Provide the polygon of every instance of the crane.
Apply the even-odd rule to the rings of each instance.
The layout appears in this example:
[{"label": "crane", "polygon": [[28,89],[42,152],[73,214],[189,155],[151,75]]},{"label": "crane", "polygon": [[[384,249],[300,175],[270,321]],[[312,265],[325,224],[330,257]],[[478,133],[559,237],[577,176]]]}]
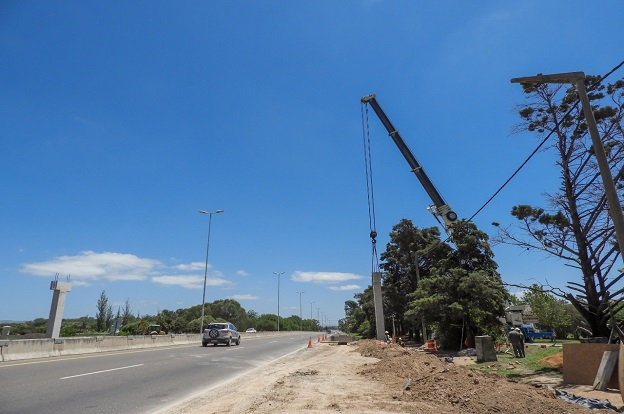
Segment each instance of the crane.
[{"label": "crane", "polygon": [[449,232],[448,226],[459,219],[457,215],[445,201],[411,151],[401,136],[378,103],[375,94],[371,94],[361,98],[361,102],[371,106],[386,129],[394,142],[412,169],[412,171],[416,176],[434,204],[426,208],[436,217],[441,217],[446,231]]}]

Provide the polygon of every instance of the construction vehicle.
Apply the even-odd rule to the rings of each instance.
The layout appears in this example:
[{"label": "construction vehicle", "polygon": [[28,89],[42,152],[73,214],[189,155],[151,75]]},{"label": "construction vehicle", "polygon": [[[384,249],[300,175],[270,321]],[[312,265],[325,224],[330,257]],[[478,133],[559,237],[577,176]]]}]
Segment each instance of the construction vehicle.
[{"label": "construction vehicle", "polygon": [[155,324],[150,324],[147,329],[147,334],[152,335],[165,335],[166,333],[165,331],[161,329],[161,325]]},{"label": "construction vehicle", "polygon": [[371,106],[386,129],[394,142],[412,169],[412,171],[416,176],[434,204],[426,208],[434,215],[439,222],[438,216],[442,218],[445,231],[449,232],[448,226],[459,219],[457,215],[445,201],[425,172],[422,166],[417,160],[397,130],[392,124],[378,103],[375,93],[361,98],[361,102]]},{"label": "construction vehicle", "polygon": [[161,329],[161,325],[157,324],[153,324],[147,325],[142,319],[137,326],[138,334],[145,335],[165,335],[166,333],[165,331]]},{"label": "construction vehicle", "polygon": [[555,335],[554,331],[549,332],[547,331],[541,331],[537,330],[533,324],[524,324],[519,327],[521,331],[524,335],[526,342],[533,342],[537,339],[551,339],[551,340],[555,339]]}]

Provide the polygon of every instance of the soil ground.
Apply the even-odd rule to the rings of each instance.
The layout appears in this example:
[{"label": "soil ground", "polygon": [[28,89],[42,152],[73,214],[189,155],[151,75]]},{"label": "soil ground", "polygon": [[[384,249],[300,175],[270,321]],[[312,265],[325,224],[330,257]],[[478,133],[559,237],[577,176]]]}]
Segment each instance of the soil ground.
[{"label": "soil ground", "polygon": [[512,382],[498,375],[485,373],[461,365],[474,364],[475,357],[455,357],[452,362],[445,362],[443,358],[412,348],[402,348],[397,345],[382,346],[373,341],[358,341],[345,346],[326,343],[320,343],[258,368],[243,376],[188,398],[158,412],[163,414],[260,413],[297,413],[316,414],[335,412],[359,414],[400,413],[476,413],[539,414],[616,412],[611,410],[593,411],[557,398],[546,385],[580,396],[598,399],[608,399],[616,408],[623,408],[622,399],[618,390],[609,390],[605,392],[591,391],[591,386],[567,386],[552,377],[532,378],[531,383]]}]

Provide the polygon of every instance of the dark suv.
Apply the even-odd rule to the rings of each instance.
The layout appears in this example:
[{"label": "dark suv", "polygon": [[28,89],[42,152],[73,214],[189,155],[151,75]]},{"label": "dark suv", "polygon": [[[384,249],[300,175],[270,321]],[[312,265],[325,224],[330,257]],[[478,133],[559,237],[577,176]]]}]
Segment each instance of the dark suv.
[{"label": "dark suv", "polygon": [[236,345],[240,345],[240,334],[236,327],[232,323],[226,322],[220,323],[219,321],[214,323],[210,323],[204,330],[202,341],[202,344],[205,348],[210,342],[215,346],[220,343],[225,344],[230,347],[233,341]]}]

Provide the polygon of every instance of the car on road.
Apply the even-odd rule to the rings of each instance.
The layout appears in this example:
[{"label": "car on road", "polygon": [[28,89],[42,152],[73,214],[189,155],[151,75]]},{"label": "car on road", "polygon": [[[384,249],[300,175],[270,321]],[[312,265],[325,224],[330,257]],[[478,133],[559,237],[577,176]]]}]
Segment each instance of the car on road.
[{"label": "car on road", "polygon": [[236,345],[240,345],[241,340],[239,331],[237,329],[232,323],[226,322],[215,322],[209,324],[204,330],[202,340],[202,344],[205,348],[210,343],[214,345],[223,344],[230,347],[232,343],[236,343]]},{"label": "car on road", "polygon": [[257,331],[256,332],[255,328],[249,328],[244,332],[249,333],[256,333]]}]

